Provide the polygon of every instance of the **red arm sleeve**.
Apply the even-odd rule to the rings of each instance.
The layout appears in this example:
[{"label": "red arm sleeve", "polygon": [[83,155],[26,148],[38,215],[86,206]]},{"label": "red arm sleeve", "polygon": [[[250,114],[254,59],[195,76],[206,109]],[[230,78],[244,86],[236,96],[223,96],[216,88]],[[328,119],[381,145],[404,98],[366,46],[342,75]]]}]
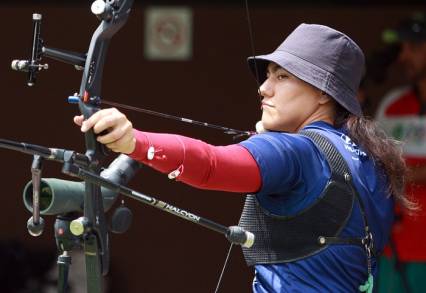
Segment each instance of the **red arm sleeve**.
[{"label": "red arm sleeve", "polygon": [[136,145],[134,152],[129,156],[163,173],[169,173],[169,178],[174,178],[185,183],[198,188],[246,193],[251,192],[255,192],[260,189],[261,181],[260,172],[256,162],[249,152],[243,147],[236,144],[225,146],[213,146],[204,142],[183,136],[170,134],[165,134],[142,132],[135,129]]}]

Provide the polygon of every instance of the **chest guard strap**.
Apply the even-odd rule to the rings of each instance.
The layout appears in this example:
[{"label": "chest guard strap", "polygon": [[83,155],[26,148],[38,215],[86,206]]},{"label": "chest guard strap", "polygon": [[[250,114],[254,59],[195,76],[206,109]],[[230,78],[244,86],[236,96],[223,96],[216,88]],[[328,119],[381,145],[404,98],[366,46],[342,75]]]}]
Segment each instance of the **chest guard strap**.
[{"label": "chest guard strap", "polygon": [[323,153],[331,169],[331,177],[318,199],[308,207],[293,216],[281,216],[272,214],[260,206],[254,195],[247,195],[244,208],[241,216],[239,226],[255,234],[255,244],[250,248],[243,248],[243,254],[248,265],[290,262],[308,257],[325,249],[331,244],[353,244],[365,246],[366,238],[339,238],[338,236],[346,224],[351,214],[355,197],[359,201],[366,231],[368,229],[364,209],[357,193],[352,186],[350,171],[342,156],[327,138],[313,131],[302,131],[301,134],[310,138]]}]

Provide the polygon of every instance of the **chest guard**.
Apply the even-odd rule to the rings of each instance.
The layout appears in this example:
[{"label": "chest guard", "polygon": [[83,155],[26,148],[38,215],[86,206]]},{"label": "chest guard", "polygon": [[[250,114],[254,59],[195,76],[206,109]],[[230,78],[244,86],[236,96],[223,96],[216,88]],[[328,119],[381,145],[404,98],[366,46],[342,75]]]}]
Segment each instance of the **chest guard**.
[{"label": "chest guard", "polygon": [[[281,216],[272,214],[260,206],[254,195],[247,195],[244,208],[241,216],[239,226],[255,234],[255,244],[250,248],[243,248],[243,254],[248,265],[261,264],[268,264],[289,262],[305,258],[323,250],[331,244],[355,244],[364,245],[364,240],[360,238],[351,238],[343,239],[338,237],[350,217],[354,203],[354,198],[360,199],[351,182],[350,170],[342,156],[327,138],[313,131],[302,131],[301,134],[310,138],[323,153],[331,169],[331,176],[322,193],[313,204],[293,216]],[[364,209],[361,201],[360,204],[365,227],[367,227]]]}]

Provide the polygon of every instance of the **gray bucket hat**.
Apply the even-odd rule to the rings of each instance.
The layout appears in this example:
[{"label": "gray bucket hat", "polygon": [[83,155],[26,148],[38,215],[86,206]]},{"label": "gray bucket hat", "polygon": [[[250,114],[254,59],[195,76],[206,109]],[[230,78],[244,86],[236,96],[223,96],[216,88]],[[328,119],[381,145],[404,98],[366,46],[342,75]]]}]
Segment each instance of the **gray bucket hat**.
[{"label": "gray bucket hat", "polygon": [[[293,31],[275,51],[269,54],[252,57],[248,57],[248,63],[251,70],[259,79],[260,84],[264,82],[266,78],[266,68],[270,62],[274,62],[295,76],[317,88],[334,98],[339,104],[351,113],[357,116],[362,116],[362,111],[357,96],[357,91],[364,72],[365,59],[362,50],[354,41],[344,34],[326,26],[313,24],[301,24]],[[256,75],[256,69],[257,67],[258,75]]]}]

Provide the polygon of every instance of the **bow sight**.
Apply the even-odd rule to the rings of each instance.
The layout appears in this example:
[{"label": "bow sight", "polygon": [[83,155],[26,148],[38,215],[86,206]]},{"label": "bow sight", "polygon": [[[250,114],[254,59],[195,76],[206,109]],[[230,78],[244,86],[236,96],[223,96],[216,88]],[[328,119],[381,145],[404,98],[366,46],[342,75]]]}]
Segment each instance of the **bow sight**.
[{"label": "bow sight", "polygon": [[[130,212],[121,206],[114,214],[112,227],[108,229],[104,212],[109,209],[119,193],[225,235],[230,242],[249,247],[254,243],[254,235],[237,226],[226,227],[157,199],[130,189],[124,186],[139,168],[139,164],[125,155],[121,155],[102,173],[102,164],[108,153],[97,141],[94,132],[91,130],[85,133],[86,153],[82,154],[69,150],[48,148],[41,146],[0,139],[0,147],[33,155],[32,180],[24,190],[24,203],[33,214],[27,224],[30,235],[37,236],[42,233],[44,224],[40,214],[51,215],[58,215],[55,224],[55,236],[59,254],[58,259],[59,273],[58,292],[66,292],[69,266],[71,262],[70,251],[78,247],[83,247],[85,256],[87,280],[87,293],[102,293],[102,276],[107,274],[109,267],[109,247],[108,232],[124,232],[129,225]],[[31,56],[29,60],[14,60],[11,67],[15,70],[28,72],[28,86],[35,85],[38,72],[49,67],[41,63],[43,56],[70,64],[83,71],[79,93],[70,98],[70,102],[78,103],[79,109],[86,119],[99,110],[101,102],[101,82],[106,53],[110,39],[126,22],[134,0],[96,0],[90,8],[101,22],[93,34],[87,53],[83,54],[64,50],[46,47],[41,37],[41,14],[33,14],[33,38]],[[41,179],[42,160],[53,160],[63,164],[62,173],[81,179],[85,182],[76,182],[54,179]],[[78,216],[82,211],[84,216]]]},{"label": "bow sight", "polygon": [[40,36],[42,15],[34,13],[32,17],[33,21],[33,38],[31,54],[31,58],[28,60],[13,60],[10,67],[14,70],[28,72],[28,78],[27,85],[31,86],[35,85],[37,73],[43,69],[48,69],[48,64],[40,64],[42,57],[44,56],[74,65],[76,69],[81,70],[85,66],[86,54],[80,54],[59,49],[49,48],[44,46],[44,43]]}]

